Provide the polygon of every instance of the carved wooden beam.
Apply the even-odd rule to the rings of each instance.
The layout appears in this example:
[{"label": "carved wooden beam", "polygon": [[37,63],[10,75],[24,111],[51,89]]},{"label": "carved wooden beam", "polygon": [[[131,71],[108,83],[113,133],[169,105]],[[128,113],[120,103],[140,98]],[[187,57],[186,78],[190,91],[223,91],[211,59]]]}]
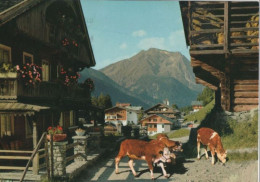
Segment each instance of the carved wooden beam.
[{"label": "carved wooden beam", "polygon": [[197,77],[195,78],[196,82],[196,83],[201,84],[208,87],[213,90],[215,91],[219,88],[218,87],[207,82]]},{"label": "carved wooden beam", "polygon": [[193,69],[193,73],[194,72],[196,77],[216,87],[218,87],[220,82],[219,83],[219,79],[215,76],[211,74],[211,73],[206,70],[205,70],[200,67],[194,67]]}]

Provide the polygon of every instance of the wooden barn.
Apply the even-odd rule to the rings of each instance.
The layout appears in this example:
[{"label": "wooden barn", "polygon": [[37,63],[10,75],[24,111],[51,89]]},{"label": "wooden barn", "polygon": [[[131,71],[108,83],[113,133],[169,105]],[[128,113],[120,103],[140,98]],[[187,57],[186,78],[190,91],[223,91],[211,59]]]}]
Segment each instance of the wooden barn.
[{"label": "wooden barn", "polygon": [[[95,62],[87,29],[80,2],[79,0],[4,0],[0,2],[0,150],[32,150],[36,145],[42,133],[46,131],[49,126],[61,125],[65,131],[64,132],[74,131],[78,120],[78,110],[85,110],[91,107],[90,96],[90,90],[87,85],[79,85],[77,81],[79,76],[78,72],[84,68],[94,66]],[[8,168],[1,163],[0,170]],[[34,168],[36,174],[39,168]],[[19,167],[14,169],[24,169]]]},{"label": "wooden barn", "polygon": [[196,82],[215,90],[216,96],[216,103],[225,110],[230,111],[246,111],[258,107],[258,90],[259,44],[259,2],[251,2],[231,1],[227,2],[213,1],[181,1],[180,5],[187,46],[190,48],[191,64],[196,77]]}]

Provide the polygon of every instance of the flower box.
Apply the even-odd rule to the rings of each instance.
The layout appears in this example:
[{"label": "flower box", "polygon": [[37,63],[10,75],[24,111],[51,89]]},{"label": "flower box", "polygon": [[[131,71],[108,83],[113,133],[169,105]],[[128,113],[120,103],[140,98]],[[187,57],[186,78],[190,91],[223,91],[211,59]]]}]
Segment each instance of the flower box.
[{"label": "flower box", "polygon": [[0,73],[0,78],[17,78],[17,73],[15,72],[8,72],[4,73]]},{"label": "flower box", "polygon": [[[67,138],[67,134],[54,134],[53,137],[53,141],[56,142],[63,141]],[[50,142],[51,138],[51,135],[49,134],[48,133],[47,138]]]},{"label": "flower box", "polygon": [[85,134],[85,130],[81,131],[77,131],[76,129],[75,134],[76,132],[77,136],[83,136]]}]

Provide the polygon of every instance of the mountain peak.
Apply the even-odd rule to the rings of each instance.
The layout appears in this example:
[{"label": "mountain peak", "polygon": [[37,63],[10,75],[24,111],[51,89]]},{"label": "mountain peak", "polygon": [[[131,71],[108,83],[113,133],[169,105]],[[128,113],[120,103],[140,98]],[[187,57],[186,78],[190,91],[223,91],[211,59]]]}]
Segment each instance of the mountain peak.
[{"label": "mountain peak", "polygon": [[[162,101],[168,94],[170,99],[171,97],[171,102],[175,103],[180,99],[173,97],[173,94],[170,96],[168,92],[181,93],[180,89],[186,90],[186,93],[191,92],[193,96],[201,90],[201,86],[197,85],[195,82],[195,77],[193,73],[189,62],[181,53],[177,52],[171,52],[154,48],[149,48],[151,49],[141,51],[136,55],[126,60],[123,60],[108,66],[100,70],[102,72],[114,81],[123,87],[130,90],[131,92],[138,93],[145,97],[149,96],[158,101],[158,100]],[[183,105],[190,104],[190,100],[185,101],[178,101],[177,105]],[[173,84],[175,87],[171,88]],[[166,94],[164,97],[162,93]],[[196,97],[192,98],[196,100]],[[168,86],[167,84],[172,84]]]}]

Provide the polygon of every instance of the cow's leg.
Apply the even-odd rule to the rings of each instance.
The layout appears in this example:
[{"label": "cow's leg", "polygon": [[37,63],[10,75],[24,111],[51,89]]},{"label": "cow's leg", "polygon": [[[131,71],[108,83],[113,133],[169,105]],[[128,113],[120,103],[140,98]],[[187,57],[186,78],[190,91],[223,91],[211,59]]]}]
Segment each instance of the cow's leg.
[{"label": "cow's leg", "polygon": [[198,156],[197,154],[197,159],[200,160],[200,141],[197,140],[197,150]]},{"label": "cow's leg", "polygon": [[209,159],[207,151],[207,145],[204,146],[206,159]]},{"label": "cow's leg", "polygon": [[161,161],[159,164],[162,170],[164,177],[169,178],[169,174],[167,174],[165,168],[164,169],[164,165]]},{"label": "cow's leg", "polygon": [[120,161],[122,157],[118,155],[115,159],[115,173],[118,174],[119,172],[118,166]]},{"label": "cow's leg", "polygon": [[134,176],[138,176],[136,174],[136,172],[133,166],[133,159],[129,159],[128,164],[130,168],[131,169]]},{"label": "cow's leg", "polygon": [[212,158],[212,165],[216,164],[215,163],[215,148],[211,146],[209,146],[211,152]]},{"label": "cow's leg", "polygon": [[151,178],[154,179],[153,172],[153,163],[151,157],[150,159],[146,159],[148,166],[148,167],[150,170],[151,174]]}]

